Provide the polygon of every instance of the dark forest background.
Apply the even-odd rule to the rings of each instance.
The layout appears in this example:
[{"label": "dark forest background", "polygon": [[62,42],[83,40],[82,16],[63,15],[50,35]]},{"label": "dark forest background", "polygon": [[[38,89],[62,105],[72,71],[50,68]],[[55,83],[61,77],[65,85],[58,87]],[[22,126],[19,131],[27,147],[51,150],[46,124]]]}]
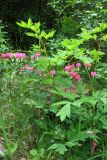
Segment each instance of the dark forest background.
[{"label": "dark forest background", "polygon": [[81,28],[86,28],[90,29],[94,27],[98,26],[98,23],[105,22],[107,22],[107,1],[105,0],[53,0],[0,0],[0,18],[2,21],[3,25],[5,25],[5,29],[8,34],[11,44],[14,48],[22,48],[24,49],[29,47],[31,43],[32,43],[30,38],[24,38],[26,37],[23,33],[23,29],[19,28],[16,23],[16,22],[21,20],[26,21],[30,18],[35,22],[41,21],[42,27],[46,29],[50,29],[54,28],[57,32],[57,36],[60,37],[64,36],[65,37],[75,37],[77,33],[81,32]]}]

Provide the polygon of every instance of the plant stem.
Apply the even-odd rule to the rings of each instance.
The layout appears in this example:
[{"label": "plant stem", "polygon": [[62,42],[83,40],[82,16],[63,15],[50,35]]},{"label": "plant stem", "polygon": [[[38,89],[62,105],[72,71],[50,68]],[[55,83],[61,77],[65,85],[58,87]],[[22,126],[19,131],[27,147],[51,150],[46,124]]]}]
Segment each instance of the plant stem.
[{"label": "plant stem", "polygon": [[3,117],[1,112],[0,114],[0,118],[1,128],[5,142],[5,143],[7,150],[9,160],[13,160],[10,148],[7,135],[6,132],[3,122]]},{"label": "plant stem", "polygon": [[107,153],[103,154],[105,153],[101,154],[100,154],[88,159],[88,160],[92,160],[99,157],[104,156],[106,156],[107,154]]},{"label": "plant stem", "polygon": [[87,73],[90,81],[90,85],[91,85],[93,92],[94,90],[94,89],[91,79],[88,69],[86,68]]}]

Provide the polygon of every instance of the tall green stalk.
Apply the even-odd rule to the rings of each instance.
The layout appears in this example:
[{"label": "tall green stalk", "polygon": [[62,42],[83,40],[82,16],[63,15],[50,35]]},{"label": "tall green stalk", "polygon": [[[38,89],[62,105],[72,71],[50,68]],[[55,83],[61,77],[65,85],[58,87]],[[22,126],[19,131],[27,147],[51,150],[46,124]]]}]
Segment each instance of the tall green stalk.
[{"label": "tall green stalk", "polygon": [[8,160],[13,160],[10,147],[9,144],[9,143],[6,131],[4,125],[3,118],[2,111],[0,111],[0,124],[1,124],[0,128],[2,132],[5,142],[6,150],[7,148],[7,155],[8,153],[7,157],[8,155]]}]

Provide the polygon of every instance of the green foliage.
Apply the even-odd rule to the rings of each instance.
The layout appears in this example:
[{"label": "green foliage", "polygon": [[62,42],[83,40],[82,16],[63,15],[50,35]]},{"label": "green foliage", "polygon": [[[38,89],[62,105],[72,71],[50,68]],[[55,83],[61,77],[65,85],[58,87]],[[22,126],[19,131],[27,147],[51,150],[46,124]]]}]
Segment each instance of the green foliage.
[{"label": "green foliage", "polygon": [[[33,24],[32,20],[29,18],[27,23],[26,23],[23,21],[20,22],[22,23],[17,22],[18,25],[23,28],[26,28],[32,31],[33,32],[26,32],[26,35],[32,37],[36,38],[38,40],[38,44],[36,45],[37,47],[35,48],[37,48],[41,51],[45,52],[45,55],[47,51],[46,50],[46,46],[45,48],[46,45],[44,41],[44,38],[46,42],[49,38],[50,38],[54,36],[55,32],[56,31],[52,31],[48,33],[44,32],[46,31],[41,30],[40,22],[36,23]],[[33,48],[34,50],[35,45]]]},{"label": "green foliage", "polygon": [[0,21],[0,52],[4,52],[8,50],[9,50],[9,46],[7,36],[7,32],[4,31],[5,26],[3,26],[1,19]]},{"label": "green foliage", "polygon": [[[26,12],[26,18],[21,17],[22,21],[17,23],[20,28],[17,34],[19,34],[21,41],[18,39],[18,49],[19,47],[20,43],[28,41],[28,45],[32,43],[32,47],[26,53],[26,58],[21,60],[14,56],[14,58],[1,58],[0,61],[0,103],[1,107],[0,112],[0,128],[1,132],[0,137],[0,144],[3,138],[4,151],[0,150],[0,156],[11,160],[13,159],[17,160],[21,159],[38,160],[86,160],[98,158],[105,160],[107,159],[107,140],[106,136],[107,132],[107,81],[107,66],[106,62],[107,46],[107,31],[106,0],[98,0],[93,1],[79,0],[69,0],[65,1],[61,0],[55,0],[41,1],[44,6],[41,13],[39,3],[40,1],[31,2],[24,0],[27,4],[32,3],[31,9],[35,11],[35,6],[33,9],[33,4],[37,4],[40,16]],[[4,45],[4,48],[0,47],[1,51],[7,51],[7,43],[5,34],[2,30],[3,26],[1,25],[0,35],[1,41],[0,45]],[[73,63],[75,67],[68,72],[65,68],[65,66],[71,66]],[[71,75],[72,71],[80,76],[80,81]],[[40,57],[36,59],[35,52],[40,52]],[[21,28],[25,29],[26,39],[23,34]],[[51,17],[51,19],[48,24],[45,18]],[[34,55],[34,60],[30,60],[30,55]],[[27,22],[26,23],[27,15],[31,15]],[[29,66],[33,67],[32,71],[28,70]],[[76,63],[80,63],[80,67],[76,67]],[[56,30],[50,30],[51,26]],[[19,10],[18,11],[18,17],[20,17]],[[27,48],[27,43],[25,43],[25,48]],[[39,22],[34,23],[35,19]],[[93,71],[96,75],[92,76]],[[20,2],[16,0],[15,2],[20,3]],[[24,10],[22,9],[22,15]],[[21,21],[18,18],[17,21]]]},{"label": "green foliage", "polygon": [[[58,50],[58,51],[57,55],[53,55],[54,59],[52,59],[53,63],[58,64],[64,63],[65,60],[69,59],[69,61],[73,61],[71,60],[74,59],[79,60],[85,63],[97,63],[99,62],[101,58],[104,54],[102,50],[102,48],[105,42],[104,35],[102,37],[102,33],[107,29],[107,25],[106,23],[102,23],[98,25],[100,26],[92,30],[88,30],[83,28],[81,33],[77,36],[81,37],[77,39],[64,39],[62,42],[62,47],[66,49],[64,50],[65,49]],[[99,32],[100,33],[100,37],[97,37],[97,33]],[[97,46],[94,50],[93,46],[97,44]],[[91,48],[90,44],[93,43],[93,45]],[[92,51],[91,49],[92,47]]]}]

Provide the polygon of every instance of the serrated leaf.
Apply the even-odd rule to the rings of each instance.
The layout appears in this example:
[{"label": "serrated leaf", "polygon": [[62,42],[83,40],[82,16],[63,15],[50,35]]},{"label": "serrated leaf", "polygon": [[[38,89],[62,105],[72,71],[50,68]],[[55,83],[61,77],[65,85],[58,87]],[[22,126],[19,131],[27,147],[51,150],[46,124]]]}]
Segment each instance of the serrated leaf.
[{"label": "serrated leaf", "polygon": [[31,32],[27,32],[26,34],[27,36],[36,37],[36,34]]},{"label": "serrated leaf", "polygon": [[69,102],[67,101],[60,101],[62,102],[58,102],[51,105],[52,106],[56,106],[66,104]]},{"label": "serrated leaf", "polygon": [[30,17],[28,20],[28,28],[31,28],[32,24],[32,21]]},{"label": "serrated leaf", "polygon": [[103,97],[101,99],[102,103],[103,101],[104,107],[104,112],[107,112],[107,98]]},{"label": "serrated leaf", "polygon": [[65,145],[57,143],[55,144],[54,144],[47,149],[50,150],[54,150],[60,154],[62,155],[68,150]]},{"label": "serrated leaf", "polygon": [[70,118],[71,112],[71,105],[70,107],[71,103],[68,103],[62,107],[56,115],[57,116],[59,116],[61,121],[64,121],[66,117]]}]

